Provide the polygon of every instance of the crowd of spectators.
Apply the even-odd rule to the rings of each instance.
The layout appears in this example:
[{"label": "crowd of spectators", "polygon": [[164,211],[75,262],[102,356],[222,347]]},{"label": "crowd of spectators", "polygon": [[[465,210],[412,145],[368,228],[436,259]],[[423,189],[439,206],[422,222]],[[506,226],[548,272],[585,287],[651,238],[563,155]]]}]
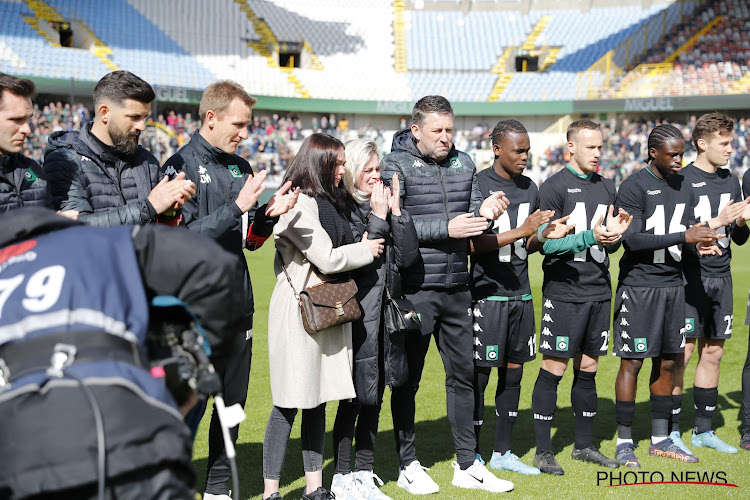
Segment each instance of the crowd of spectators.
[{"label": "crowd of spectators", "polygon": [[[638,60],[627,69],[631,70],[639,64],[654,64],[663,62],[718,16],[723,17],[713,28],[703,35],[689,48],[679,54],[675,61],[673,70],[667,76],[650,76],[640,83],[650,85],[652,94],[676,96],[680,95],[711,95],[727,93],[737,81],[750,73],[750,6],[745,2],[737,0],[712,0],[669,31],[660,43],[650,49],[642,59]],[[631,72],[624,80],[624,85],[629,85],[640,76]],[[645,91],[636,83],[632,89],[635,94],[641,94]],[[662,79],[657,89],[653,91],[653,83],[658,79]]]},{"label": "crowd of spectators", "polygon": [[[337,119],[335,114],[312,117],[307,125],[296,115],[267,114],[262,112],[254,116],[249,129],[249,137],[238,149],[238,154],[249,161],[256,171],[265,170],[279,181],[305,136],[313,132],[328,132],[345,142],[357,138],[362,138],[375,141],[381,155],[390,151],[390,143],[393,132],[368,124],[353,130],[345,118]],[[640,120],[630,121],[626,119],[621,122],[613,121],[603,124],[605,143],[600,163],[600,173],[618,184],[631,173],[643,166],[647,157],[647,138],[650,131],[663,120]],[[24,154],[41,163],[49,134],[59,130],[76,130],[91,119],[91,112],[82,104],[71,105],[58,102],[35,106],[35,113],[31,121],[32,131]],[[160,113],[141,136],[141,144],[148,149],[163,163],[190,139],[199,127],[199,122],[192,113],[177,113],[170,111],[165,115]],[[456,131],[453,138],[456,148],[470,154],[480,169],[491,162],[491,139],[492,126],[486,124],[477,124],[469,129]],[[532,159],[528,175],[540,184],[568,162],[567,145],[561,143],[548,146],[540,156]],[[750,118],[740,118],[735,123],[734,151],[729,166],[739,176],[750,167]],[[697,117],[693,116],[688,124],[672,123],[683,131],[686,141],[686,163],[694,158],[695,151],[689,134]],[[407,120],[403,119],[397,127],[405,129]]]}]

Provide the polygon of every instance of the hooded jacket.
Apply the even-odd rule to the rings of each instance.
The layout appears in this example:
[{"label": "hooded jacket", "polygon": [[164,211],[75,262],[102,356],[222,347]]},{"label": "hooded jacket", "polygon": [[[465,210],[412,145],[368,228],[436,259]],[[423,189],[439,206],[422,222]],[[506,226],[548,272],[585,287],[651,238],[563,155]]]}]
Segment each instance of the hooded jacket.
[{"label": "hooded jacket", "polygon": [[106,227],[125,224],[143,225],[157,218],[157,212],[146,198],[159,181],[159,164],[155,157],[140,145],[130,157],[119,156],[93,136],[90,123],[82,127],[80,131],[58,132],[51,135],[44,157],[43,169],[53,208],[57,210],[77,210],[80,214],[78,220],[91,225]]},{"label": "hooded jacket", "polygon": [[[401,272],[416,262],[418,255],[418,241],[413,221],[407,211],[402,211],[401,217],[389,214],[386,221],[371,214],[370,204],[368,200],[361,205],[350,204],[348,216],[356,241],[361,241],[363,234],[367,231],[369,239],[385,238],[385,252],[370,265],[353,271],[353,276],[358,288],[357,299],[363,311],[362,319],[353,324],[352,335],[354,358],[354,384],[358,399],[362,405],[378,405],[378,386],[381,369],[385,384],[395,388],[403,384],[409,379],[405,347],[405,339],[403,334],[393,337],[384,332],[382,326],[386,282],[392,297],[402,297]],[[382,364],[378,358],[382,351]]]},{"label": "hooded jacket", "polygon": [[419,257],[415,264],[406,269],[404,275],[404,289],[408,293],[423,289],[444,290],[468,285],[470,281],[468,265],[469,244],[467,239],[450,238],[448,234],[448,222],[459,215],[471,212],[476,216],[483,199],[477,181],[475,165],[468,155],[452,147],[447,157],[439,163],[420,152],[410,128],[394,134],[391,153],[383,157],[381,177],[389,184],[394,174],[398,173],[401,183],[401,193],[402,207],[412,216],[419,240]]},{"label": "hooded jacket", "polygon": [[42,177],[42,171],[37,162],[20,154],[5,155],[0,153],[0,213],[27,206],[43,206],[47,205],[46,182]]}]

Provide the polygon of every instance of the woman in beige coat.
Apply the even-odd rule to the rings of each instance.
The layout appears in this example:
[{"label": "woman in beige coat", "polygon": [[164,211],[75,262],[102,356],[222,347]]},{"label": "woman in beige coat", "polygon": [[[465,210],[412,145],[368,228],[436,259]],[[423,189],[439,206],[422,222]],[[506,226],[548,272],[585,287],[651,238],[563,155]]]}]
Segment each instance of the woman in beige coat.
[{"label": "woman in beige coat", "polygon": [[352,378],[352,343],[350,322],[312,335],[304,331],[298,302],[284,272],[285,267],[294,289],[298,292],[331,276],[368,265],[382,252],[384,239],[364,240],[355,244],[349,224],[343,215],[348,194],[340,183],[344,173],[345,156],[343,143],[328,134],[313,134],[305,140],[283,179],[302,189],[296,206],[280,218],[274,229],[277,253],[274,265],[277,281],[270,301],[268,322],[270,378],[274,406],[266,430],[263,449],[264,499],[280,500],[279,481],[291,428],[298,409],[302,409],[301,441],[307,488],[303,499],[325,500],[332,497],[322,486],[323,451],[325,431],[325,402],[353,398],[355,394]]}]

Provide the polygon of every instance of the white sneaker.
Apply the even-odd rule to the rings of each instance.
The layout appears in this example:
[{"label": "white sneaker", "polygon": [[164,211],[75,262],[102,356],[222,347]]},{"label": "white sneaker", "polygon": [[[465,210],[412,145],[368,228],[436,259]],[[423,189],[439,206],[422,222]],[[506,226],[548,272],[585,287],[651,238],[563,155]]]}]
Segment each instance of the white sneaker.
[{"label": "white sneaker", "polygon": [[229,494],[216,494],[204,493],[202,498],[204,499],[202,500],[233,500],[231,496],[231,491],[230,489]]},{"label": "white sneaker", "polygon": [[382,492],[381,492],[375,482],[376,479],[380,486],[383,486],[383,482],[373,471],[359,471],[352,473],[360,483],[363,489],[367,492],[366,496],[367,500],[394,500]]},{"label": "white sneaker", "polygon": [[440,488],[430,477],[425,471],[429,469],[420,465],[419,461],[415,460],[408,465],[405,469],[401,469],[397,483],[397,486],[404,489],[410,493],[417,495],[422,495],[435,493],[439,492]]},{"label": "white sneaker", "polygon": [[474,489],[479,489],[495,493],[507,492],[513,490],[514,486],[512,482],[498,478],[476,459],[470,468],[461,471],[459,464],[455,462],[452,463],[454,470],[454,476],[452,482],[453,485],[461,488]]},{"label": "white sneaker", "polygon": [[353,473],[343,474],[338,473],[333,476],[330,492],[333,492],[338,500],[368,500],[364,489],[359,481],[354,475]]}]

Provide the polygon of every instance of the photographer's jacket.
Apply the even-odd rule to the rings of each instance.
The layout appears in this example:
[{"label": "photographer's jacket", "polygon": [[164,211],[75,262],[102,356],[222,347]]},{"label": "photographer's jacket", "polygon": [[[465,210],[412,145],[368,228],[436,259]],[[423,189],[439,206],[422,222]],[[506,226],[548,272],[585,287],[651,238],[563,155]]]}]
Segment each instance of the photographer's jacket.
[{"label": "photographer's jacket", "polygon": [[399,132],[393,137],[392,152],[383,158],[381,177],[389,183],[394,173],[398,173],[400,177],[402,206],[413,218],[419,240],[420,259],[404,272],[404,288],[407,293],[422,289],[448,289],[460,286],[468,286],[470,279],[468,267],[468,240],[450,238],[448,234],[448,222],[459,215],[474,211],[476,216],[483,200],[477,181],[475,165],[469,156],[453,147],[446,158],[439,163],[420,153],[410,128]]},{"label": "photographer's jacket", "polygon": [[47,202],[46,191],[46,182],[42,177],[41,167],[33,160],[20,154],[5,155],[0,153],[0,213],[26,206],[45,206]]},{"label": "photographer's jacket", "polygon": [[52,205],[55,210],[75,210],[80,212],[78,221],[97,226],[110,226],[126,224],[142,225],[156,219],[158,213],[146,198],[159,181],[159,165],[155,157],[140,145],[132,156],[125,157],[115,154],[112,148],[105,145],[91,133],[92,122],[83,126],[80,131],[58,132],[51,134],[44,157],[43,168]]},{"label": "photographer's jacket", "polygon": [[46,374],[56,343],[69,344],[78,348],[72,365],[66,369],[92,389],[103,415],[108,479],[153,466],[166,467],[192,478],[190,435],[163,379],[151,374],[145,350],[149,299],[155,295],[174,295],[187,303],[203,325],[214,347],[222,343],[217,334],[233,330],[240,308],[239,260],[208,240],[181,230],[161,226],[98,228],[78,224],[44,209],[21,209],[8,214],[0,227],[0,281],[4,284],[0,310],[0,355],[2,370],[0,394],[0,498],[14,498],[59,490],[97,482],[97,441],[93,411],[81,386],[69,376],[59,378]]},{"label": "photographer's jacket", "polygon": [[[244,247],[254,251],[272,234],[274,222],[278,219],[266,219],[265,214],[265,206],[251,208],[245,217],[235,202],[238,195],[248,178],[253,176],[252,169],[246,160],[236,154],[229,154],[210,145],[197,131],[188,143],[170,158],[162,168],[166,175],[173,176],[184,170],[187,178],[196,184],[196,193],[182,208],[183,222],[190,230],[199,232],[215,240],[225,249],[240,256]],[[249,275],[246,270],[246,289],[247,299],[246,314],[252,314],[254,309]]]}]

